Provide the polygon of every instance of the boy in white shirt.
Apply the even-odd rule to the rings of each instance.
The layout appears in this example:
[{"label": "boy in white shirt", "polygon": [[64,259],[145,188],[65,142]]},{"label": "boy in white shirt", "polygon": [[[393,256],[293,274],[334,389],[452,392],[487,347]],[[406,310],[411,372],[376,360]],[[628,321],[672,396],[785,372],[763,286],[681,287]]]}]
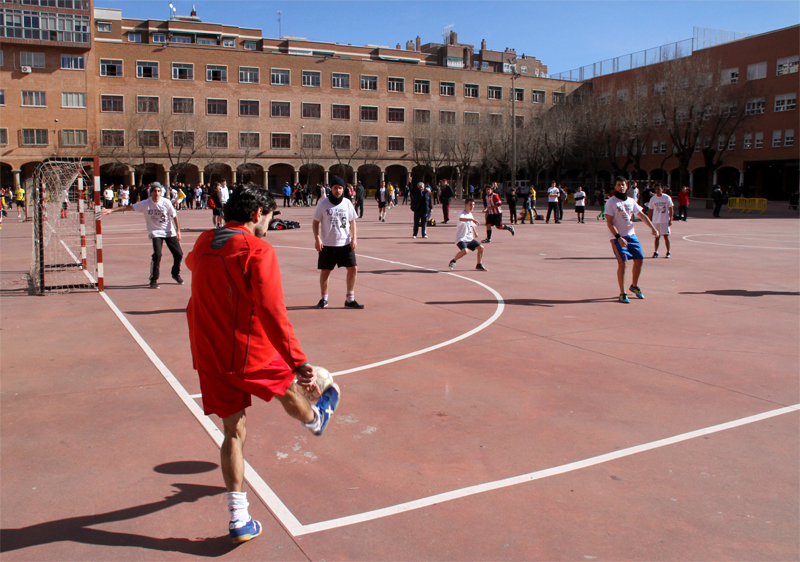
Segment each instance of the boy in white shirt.
[{"label": "boy in white shirt", "polygon": [[585,223],[584,218],[585,204],[585,200],[586,194],[580,186],[574,195],[575,207],[577,218],[579,223]]},{"label": "boy in white shirt", "polygon": [[467,250],[473,251],[477,250],[477,261],[476,270],[489,271],[482,265],[482,258],[484,249],[480,242],[476,239],[478,236],[477,228],[478,222],[474,218],[472,214],[475,203],[472,197],[465,198],[465,210],[460,213],[456,233],[456,241],[459,251],[449,264],[449,268],[453,270],[458,260],[466,255]]},{"label": "boy in white shirt", "polygon": [[656,195],[652,196],[649,201],[649,215],[658,233],[654,241],[654,252],[653,257],[657,259],[660,239],[663,235],[667,251],[665,258],[670,258],[670,227],[672,223],[674,211],[674,205],[671,197],[663,193],[663,186],[660,184],[656,184],[655,189]]}]

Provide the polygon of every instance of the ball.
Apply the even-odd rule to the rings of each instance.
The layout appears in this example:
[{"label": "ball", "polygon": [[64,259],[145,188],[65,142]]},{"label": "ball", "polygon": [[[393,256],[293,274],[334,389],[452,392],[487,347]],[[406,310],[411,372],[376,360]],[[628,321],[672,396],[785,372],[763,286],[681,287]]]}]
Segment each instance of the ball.
[{"label": "ball", "polygon": [[322,393],[324,393],[333,383],[333,378],[330,373],[326,368],[317,366],[319,367],[315,367],[316,371],[316,388],[307,389],[301,386],[300,388],[303,394],[312,404],[316,404]]}]

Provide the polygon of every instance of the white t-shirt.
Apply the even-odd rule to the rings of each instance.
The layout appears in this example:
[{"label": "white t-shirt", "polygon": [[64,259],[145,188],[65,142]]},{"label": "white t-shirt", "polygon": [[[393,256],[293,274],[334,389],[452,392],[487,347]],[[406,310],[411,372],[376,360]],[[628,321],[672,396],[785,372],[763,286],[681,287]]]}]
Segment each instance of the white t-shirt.
[{"label": "white t-shirt", "polygon": [[575,205],[577,207],[584,207],[585,205],[585,200],[586,194],[582,190],[578,190],[574,195]]},{"label": "white t-shirt", "polygon": [[110,201],[114,199],[114,194],[113,190],[109,188],[104,191],[104,199]]},{"label": "white t-shirt", "polygon": [[558,202],[559,197],[560,193],[558,187],[552,187],[548,189],[548,202]]},{"label": "white t-shirt", "polygon": [[121,189],[119,193],[119,195],[120,199],[123,204],[127,204],[127,203],[129,199],[129,190],[127,189]]},{"label": "white t-shirt", "polygon": [[320,222],[319,230],[323,246],[334,247],[339,247],[347,245],[351,243],[350,222],[356,220],[358,216],[352,203],[347,198],[343,198],[341,203],[335,206],[328,198],[321,198],[318,202],[312,215],[312,219]]},{"label": "white t-shirt", "polygon": [[131,206],[135,211],[143,213],[150,238],[161,238],[174,237],[176,233],[173,219],[177,214],[170,201],[164,198],[160,199],[157,204],[150,197]]},{"label": "white t-shirt", "polygon": [[[642,212],[642,208],[636,201],[629,197],[623,201],[613,195],[609,198],[605,205],[604,212],[607,217],[612,217],[614,227],[621,236],[629,236],[635,234],[633,222],[633,217]],[[611,239],[616,238],[609,230],[609,235]]]},{"label": "white t-shirt", "polygon": [[68,189],[64,189],[63,191],[62,189],[62,194],[61,199],[62,203],[69,203],[69,193]]},{"label": "white t-shirt", "polygon": [[229,198],[229,190],[227,186],[223,185],[221,185],[219,189],[219,194],[220,200],[224,206],[225,202],[226,203]]},{"label": "white t-shirt", "polygon": [[[474,239],[473,231],[473,227],[475,223],[471,222],[474,218],[472,214],[465,211],[462,211],[459,215],[459,220],[457,226],[455,241],[457,243],[462,241],[468,243]],[[462,219],[470,219],[470,221],[466,221]]]},{"label": "white t-shirt", "polygon": [[669,195],[663,194],[660,196],[652,196],[649,202],[649,208],[653,211],[652,222],[654,223],[669,223],[670,218],[669,215],[669,209],[674,207],[673,201]]}]

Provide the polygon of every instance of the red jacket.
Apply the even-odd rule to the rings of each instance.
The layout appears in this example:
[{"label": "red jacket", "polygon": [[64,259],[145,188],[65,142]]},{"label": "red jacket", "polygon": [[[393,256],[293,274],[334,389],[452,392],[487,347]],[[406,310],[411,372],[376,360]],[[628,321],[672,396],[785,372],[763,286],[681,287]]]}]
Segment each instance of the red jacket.
[{"label": "red jacket", "polygon": [[187,309],[193,365],[195,369],[209,372],[242,374],[263,370],[279,353],[293,371],[306,361],[289,321],[284,302],[279,264],[273,247],[264,240],[253,235],[245,227],[229,224],[223,229],[203,232],[186,258],[186,265],[193,272],[191,285],[192,293]]},{"label": "red jacket", "polygon": [[683,191],[679,192],[677,196],[678,202],[680,206],[688,206],[689,204],[689,191],[687,190],[688,191]]}]

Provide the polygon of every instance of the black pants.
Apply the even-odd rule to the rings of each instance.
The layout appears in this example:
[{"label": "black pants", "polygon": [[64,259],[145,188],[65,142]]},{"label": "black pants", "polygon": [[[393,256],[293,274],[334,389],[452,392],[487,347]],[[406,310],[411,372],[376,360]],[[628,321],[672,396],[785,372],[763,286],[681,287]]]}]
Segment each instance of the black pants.
[{"label": "black pants", "polygon": [[560,199],[558,202],[558,211],[559,215],[558,220],[563,220],[563,203]]},{"label": "black pants", "polygon": [[555,218],[556,222],[560,222],[558,204],[557,202],[548,202],[548,209],[546,217],[546,221],[550,221],[551,213],[553,213]]},{"label": "black pants", "polygon": [[291,205],[291,196],[288,196],[284,195],[284,199],[283,206],[286,207],[290,207]]},{"label": "black pants", "polygon": [[512,202],[508,202],[510,217],[510,224],[515,224],[518,222],[516,201]]},{"label": "black pants", "polygon": [[443,218],[444,222],[449,222],[449,214],[450,200],[449,198],[447,199],[442,199],[441,201],[443,214]]},{"label": "black pants", "polygon": [[173,264],[171,274],[174,277],[180,275],[180,267],[183,255],[181,247],[177,237],[170,237],[166,238],[152,238],[153,248],[151,267],[150,281],[157,281],[159,278],[163,244],[165,242],[173,257]]},{"label": "black pants", "polygon": [[679,204],[678,220],[681,220],[686,221],[688,217],[688,206],[680,205]]},{"label": "black pants", "polygon": [[355,209],[358,213],[359,218],[363,218],[364,206],[364,200],[362,199],[357,199],[355,205]]},{"label": "black pants", "polygon": [[723,204],[722,202],[718,203],[715,203],[715,205],[713,215],[715,217],[719,217],[720,215],[721,208]]},{"label": "black pants", "polygon": [[427,214],[421,214],[414,212],[414,226],[413,235],[417,237],[420,225],[422,230],[422,235],[425,236],[426,234],[427,218]]}]

